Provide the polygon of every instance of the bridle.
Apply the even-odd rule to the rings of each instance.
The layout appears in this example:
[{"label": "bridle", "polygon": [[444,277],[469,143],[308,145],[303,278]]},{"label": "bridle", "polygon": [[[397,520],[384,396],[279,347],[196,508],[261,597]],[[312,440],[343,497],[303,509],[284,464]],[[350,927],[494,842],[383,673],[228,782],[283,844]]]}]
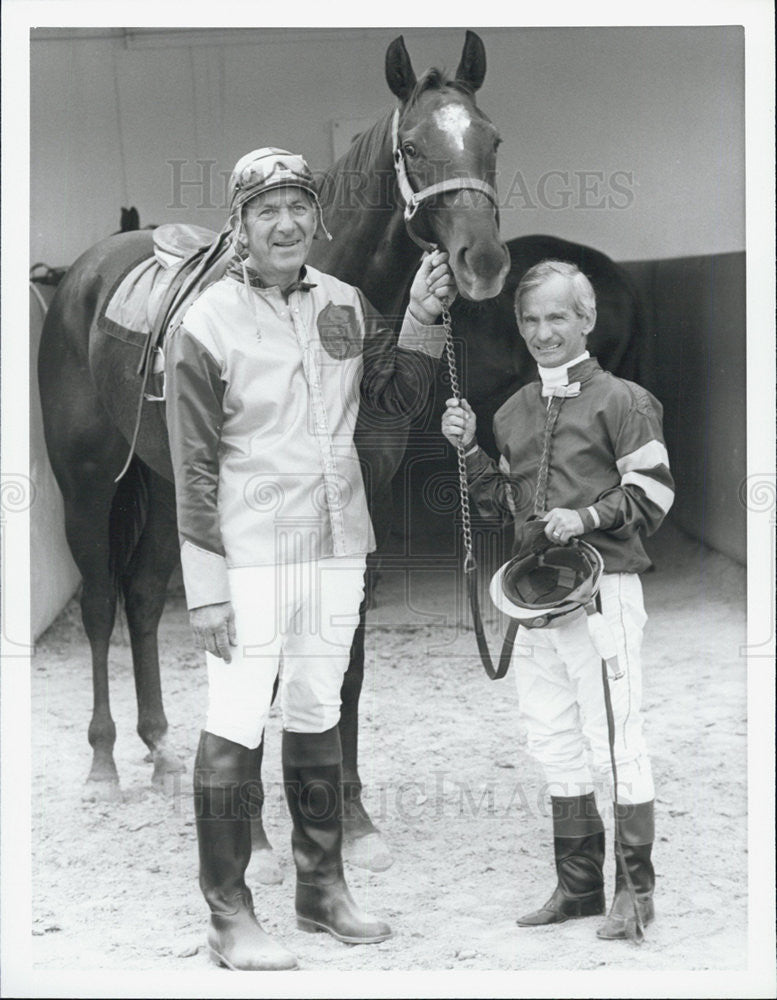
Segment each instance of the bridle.
[{"label": "bridle", "polygon": [[456,190],[468,190],[479,191],[485,194],[494,206],[498,221],[499,213],[497,192],[488,182],[472,176],[449,178],[415,191],[410,183],[404,153],[399,140],[400,109],[396,108],[392,120],[392,138],[393,160],[400,195],[404,203],[404,219],[408,234],[417,245],[429,253],[438,246],[417,235],[411,224],[421,204],[443,193]]}]

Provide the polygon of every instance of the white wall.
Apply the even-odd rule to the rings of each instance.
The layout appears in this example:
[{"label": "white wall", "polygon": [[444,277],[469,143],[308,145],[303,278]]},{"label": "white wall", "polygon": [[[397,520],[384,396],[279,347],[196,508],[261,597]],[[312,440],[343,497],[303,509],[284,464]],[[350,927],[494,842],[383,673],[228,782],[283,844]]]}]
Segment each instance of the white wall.
[{"label": "white wall", "polygon": [[[251,148],[269,143],[303,151],[317,171],[331,164],[331,122],[341,118],[375,118],[394,101],[383,80],[385,47],[402,29],[246,29],[242,31],[146,32],[103,38],[34,37],[31,46],[31,260],[68,264],[87,246],[118,228],[120,206],[137,205],[142,224],[185,220],[216,228],[222,224],[223,183],[217,176]],[[620,261],[744,250],[743,39],[741,28],[708,28],[482,29],[489,69],[478,102],[502,131],[499,186],[502,199],[514,194],[501,213],[505,236],[544,232],[593,245]],[[456,68],[463,41],[463,29],[411,29],[403,32],[417,73],[431,64]],[[175,207],[170,160],[184,160],[183,177],[199,177],[197,161],[215,160],[210,209],[198,189],[187,188]]]},{"label": "white wall", "polygon": [[32,639],[36,640],[61,611],[78,586],[80,576],[67,546],[64,529],[64,512],[63,501],[46,453],[39,392],[36,375],[38,349],[45,313],[53,291],[51,286],[30,286],[30,475],[34,488],[34,499],[30,509],[30,570],[31,574],[30,625]]}]

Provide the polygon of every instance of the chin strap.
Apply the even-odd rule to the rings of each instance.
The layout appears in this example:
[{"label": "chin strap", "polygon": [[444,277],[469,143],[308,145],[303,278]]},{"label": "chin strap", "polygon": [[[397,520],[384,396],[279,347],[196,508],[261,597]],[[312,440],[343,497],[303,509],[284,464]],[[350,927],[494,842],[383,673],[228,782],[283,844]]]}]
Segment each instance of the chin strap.
[{"label": "chin strap", "polygon": [[471,190],[483,192],[495,207],[498,223],[499,212],[497,191],[485,181],[471,176],[452,178],[427,186],[416,192],[412,188],[408,176],[404,153],[399,140],[399,129],[400,109],[396,108],[392,121],[392,143],[394,167],[401,197],[405,204],[404,218],[408,234],[415,243],[425,251],[430,252],[435,249],[437,245],[426,240],[416,234],[411,224],[422,203],[443,193],[456,190]]}]

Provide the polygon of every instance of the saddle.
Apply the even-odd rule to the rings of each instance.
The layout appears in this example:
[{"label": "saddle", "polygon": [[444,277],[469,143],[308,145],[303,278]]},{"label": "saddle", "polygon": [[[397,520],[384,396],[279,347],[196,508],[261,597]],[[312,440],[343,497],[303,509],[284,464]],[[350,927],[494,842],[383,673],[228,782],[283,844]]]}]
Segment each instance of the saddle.
[{"label": "saddle", "polygon": [[[163,344],[166,336],[182,319],[187,308],[208,286],[221,278],[226,271],[231,251],[231,233],[226,229],[218,234],[199,226],[183,224],[165,224],[153,231],[155,262],[152,267],[162,269],[161,281],[154,275],[155,290],[149,298],[150,331],[143,342],[137,373],[142,378],[134,428],[127,459],[115,482],[119,481],[128,469],[135,451],[144,401],[163,402],[165,397]],[[161,390],[150,394],[147,390],[151,374],[161,374]]]},{"label": "saddle", "polygon": [[[154,231],[154,256],[169,277],[160,284],[161,298],[153,304],[151,312],[151,330],[143,349],[137,371],[145,383],[152,365],[152,358],[163,356],[163,342],[168,332],[182,317],[189,305],[211,284],[222,277],[228,263],[229,234],[224,232],[218,235],[202,227],[184,224],[164,224]],[[144,384],[144,398],[159,400],[159,396],[147,396]]]}]

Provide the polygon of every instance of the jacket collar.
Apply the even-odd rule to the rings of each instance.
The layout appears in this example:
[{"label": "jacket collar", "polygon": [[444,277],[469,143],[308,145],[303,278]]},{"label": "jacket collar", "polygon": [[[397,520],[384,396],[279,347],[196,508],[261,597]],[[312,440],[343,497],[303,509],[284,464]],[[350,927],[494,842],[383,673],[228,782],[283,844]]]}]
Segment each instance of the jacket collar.
[{"label": "jacket collar", "polygon": [[[295,291],[309,291],[318,286],[313,282],[306,280],[308,275],[307,268],[304,264],[296,280],[282,293],[286,299]],[[247,265],[245,269],[249,284],[252,288],[265,289],[279,286],[266,284],[254,269]],[[244,281],[243,267],[235,258],[230,264],[227,273],[240,282]]]},{"label": "jacket collar", "polygon": [[586,382],[601,369],[597,359],[594,357],[589,357],[572,366],[568,370],[568,377],[570,382],[575,381],[582,383]]}]

